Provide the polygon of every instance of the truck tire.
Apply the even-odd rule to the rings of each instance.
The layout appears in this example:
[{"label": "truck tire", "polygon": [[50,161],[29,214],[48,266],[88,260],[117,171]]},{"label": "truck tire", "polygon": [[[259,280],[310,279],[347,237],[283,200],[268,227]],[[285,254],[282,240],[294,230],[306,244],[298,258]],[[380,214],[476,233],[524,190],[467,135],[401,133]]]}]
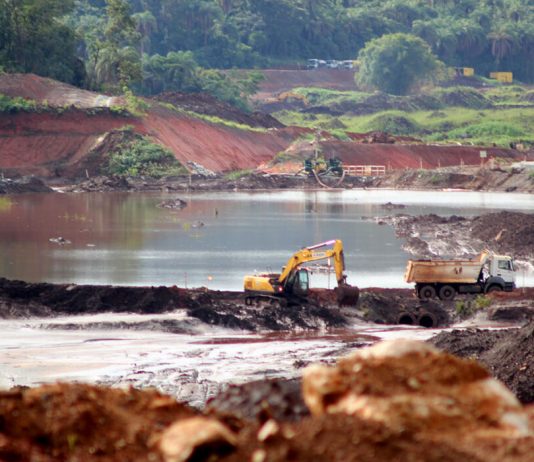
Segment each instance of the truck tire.
[{"label": "truck tire", "polygon": [[491,285],[487,290],[486,293],[496,292],[499,291],[499,292],[503,290],[503,288],[501,286],[497,285],[493,284],[495,285]]},{"label": "truck tire", "polygon": [[424,300],[428,300],[434,298],[436,295],[436,291],[434,287],[430,285],[423,285],[419,291],[419,298]]},{"label": "truck tire", "polygon": [[439,298],[442,300],[453,300],[456,294],[456,290],[452,286],[448,285],[443,285],[439,290]]}]

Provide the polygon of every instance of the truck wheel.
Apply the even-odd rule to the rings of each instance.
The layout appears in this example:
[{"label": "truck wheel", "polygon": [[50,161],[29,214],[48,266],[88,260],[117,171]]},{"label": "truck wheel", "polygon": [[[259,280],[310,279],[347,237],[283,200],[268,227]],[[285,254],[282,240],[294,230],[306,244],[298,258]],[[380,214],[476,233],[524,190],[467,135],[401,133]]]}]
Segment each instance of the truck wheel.
[{"label": "truck wheel", "polygon": [[499,291],[499,292],[503,290],[501,286],[496,285],[492,285],[487,289],[486,293],[496,292]]},{"label": "truck wheel", "polygon": [[419,293],[419,297],[424,300],[433,299],[436,295],[436,291],[434,287],[429,285],[425,285],[420,289]]},{"label": "truck wheel", "polygon": [[452,286],[448,285],[445,285],[440,288],[439,293],[439,298],[442,300],[450,300],[454,299],[456,292],[456,291]]}]

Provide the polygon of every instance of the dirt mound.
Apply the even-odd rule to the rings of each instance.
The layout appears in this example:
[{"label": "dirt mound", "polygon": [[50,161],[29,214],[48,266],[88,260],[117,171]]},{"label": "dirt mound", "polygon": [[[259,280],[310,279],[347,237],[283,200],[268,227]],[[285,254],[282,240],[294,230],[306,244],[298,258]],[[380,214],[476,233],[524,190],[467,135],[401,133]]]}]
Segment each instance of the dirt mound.
[{"label": "dirt mound", "polygon": [[474,218],[472,221],[471,229],[478,239],[487,242],[494,249],[498,252],[506,254],[512,254],[517,257],[533,257],[534,247],[534,214],[529,214],[503,211],[498,213],[482,215]]},{"label": "dirt mound", "polygon": [[413,295],[413,290],[404,290],[397,295],[398,290],[392,290],[384,289],[382,290],[365,290],[361,291],[358,309],[362,316],[365,320],[379,324],[399,324],[429,327],[445,327],[451,324],[453,318],[454,308],[443,302],[425,301],[420,300]]},{"label": "dirt mound", "polygon": [[[222,462],[263,461],[325,461],[338,462],[390,460],[411,462],[418,460],[432,461],[525,462],[530,460],[534,445],[531,429],[534,422],[534,410],[522,407],[503,387],[489,379],[486,371],[475,363],[432,351],[417,355],[412,349],[424,350],[424,344],[410,341],[411,351],[403,341],[387,344],[393,352],[386,356],[386,344],[380,344],[339,360],[337,367],[312,366],[304,372],[302,392],[298,381],[259,381],[230,389],[211,401],[210,410],[203,414],[154,391],[120,390],[77,384],[59,384],[0,392],[0,459],[50,462],[54,460],[103,461],[120,460],[182,462],[217,460]],[[319,412],[316,405],[321,403],[332,412]],[[308,416],[307,406],[315,412]],[[350,396],[360,398],[354,401],[347,400]]]},{"label": "dirt mound", "polygon": [[453,88],[449,88],[441,90],[435,93],[444,106],[463,107],[477,109],[484,109],[492,107],[492,103],[478,91],[474,89],[466,87],[457,87]]},{"label": "dirt mound", "polygon": [[33,192],[52,192],[53,190],[42,182],[39,178],[32,177],[15,180],[7,179],[0,179],[0,194],[13,194]]},{"label": "dirt mound", "polygon": [[348,322],[335,307],[320,306],[312,302],[286,306],[276,305],[265,307],[250,307],[245,304],[244,295],[240,292],[209,291],[202,289],[183,289],[175,287],[132,287],[75,285],[39,283],[28,283],[20,281],[10,281],[0,277],[0,318],[16,318],[32,316],[53,316],[61,314],[72,314],[114,312],[143,313],[163,313],[181,309],[186,310],[189,316],[196,318],[207,324],[253,331],[261,329],[275,330],[314,329],[343,326]]},{"label": "dirt mound", "polygon": [[397,135],[407,135],[419,131],[417,124],[411,118],[404,116],[389,114],[384,114],[375,117],[369,121],[368,126],[371,130],[390,133]]},{"label": "dirt mound", "polygon": [[489,369],[493,375],[507,385],[523,403],[534,403],[534,320],[524,327],[519,329],[510,329],[503,331],[469,330],[446,332],[441,333],[432,339],[431,343],[442,349],[458,356],[477,359]]},{"label": "dirt mound", "polygon": [[154,100],[171,104],[179,108],[201,114],[213,116],[232,121],[252,127],[275,128],[282,128],[285,126],[270,115],[258,112],[248,114],[207,94],[191,94],[176,92],[168,92],[155,96]]},{"label": "dirt mound", "polygon": [[[454,164],[442,169],[444,157],[437,157],[437,170],[422,170],[413,168],[402,170],[390,171],[385,176],[374,179],[373,186],[383,188],[427,190],[432,189],[457,189],[481,191],[534,192],[534,184],[528,171],[519,169],[512,169],[508,171],[497,168],[493,169],[476,167],[476,156],[472,150],[469,156],[471,166]],[[507,155],[509,160],[518,159],[517,155],[510,151]],[[455,159],[463,163],[463,153]],[[443,147],[441,153],[445,153],[447,149]],[[449,156],[447,161],[453,160]],[[436,165],[435,158],[432,165]],[[453,148],[448,152],[454,152]]]},{"label": "dirt mound", "polygon": [[[125,190],[132,191],[224,191],[251,190],[276,189],[308,189],[317,187],[316,181],[307,177],[284,174],[250,174],[234,180],[218,175],[212,178],[207,178],[201,175],[186,176],[160,179],[123,177],[121,178],[106,176],[95,177],[72,186],[63,187],[63,190],[67,192],[121,191]],[[299,166],[294,169],[298,170]]]},{"label": "dirt mound", "polygon": [[98,461],[130,460],[143,461],[161,461],[161,457],[151,446],[151,437],[177,419],[191,417],[196,413],[190,408],[154,391],[121,390],[85,385],[73,385],[60,384],[46,386],[36,389],[16,389],[0,392],[0,459],[50,462],[59,460]]},{"label": "dirt mound", "polygon": [[397,237],[405,239],[404,249],[420,258],[426,258],[438,256],[470,258],[487,248],[493,252],[512,255],[517,259],[533,262],[534,214],[502,211],[469,218],[453,215],[449,217],[444,217],[433,214],[417,216],[400,215],[380,218],[381,222],[393,224]]}]

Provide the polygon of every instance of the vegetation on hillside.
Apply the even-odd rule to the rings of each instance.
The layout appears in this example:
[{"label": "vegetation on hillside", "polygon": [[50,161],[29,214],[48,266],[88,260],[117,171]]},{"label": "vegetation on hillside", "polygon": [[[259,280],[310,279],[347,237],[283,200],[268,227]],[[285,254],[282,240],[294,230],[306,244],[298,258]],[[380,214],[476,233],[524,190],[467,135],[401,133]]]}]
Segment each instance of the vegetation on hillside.
[{"label": "vegetation on hillside", "polygon": [[199,69],[221,69],[303,64],[307,58],[336,59],[355,59],[368,42],[388,34],[409,33],[424,40],[437,58],[448,66],[474,67],[478,75],[488,76],[490,71],[511,71],[519,81],[534,82],[534,11],[531,0],[459,0],[452,2],[417,0],[91,0],[0,0],[0,67],[8,71],[31,72],[94,89],[121,91],[124,83],[146,93],[160,91],[162,87],[191,91],[205,90],[217,93],[234,83],[222,74],[202,74]]},{"label": "vegetation on hillside", "polygon": [[508,147],[512,144],[523,143],[527,145],[534,144],[534,136],[531,129],[534,124],[534,105],[525,98],[529,92],[520,86],[502,86],[479,90],[465,87],[438,88],[426,91],[418,95],[401,97],[378,93],[350,92],[308,88],[293,90],[298,94],[304,95],[308,104],[306,111],[298,110],[285,110],[274,114],[284,124],[329,129],[334,126],[341,127],[344,132],[362,133],[372,131],[385,131],[390,133],[416,136],[427,142],[460,143],[464,144],[493,145]]},{"label": "vegetation on hillside", "polygon": [[148,138],[133,134],[124,140],[109,153],[109,162],[107,170],[109,174],[124,176],[144,176],[157,177],[178,175],[187,173],[186,168],[181,165],[170,151],[164,147],[155,143]]}]

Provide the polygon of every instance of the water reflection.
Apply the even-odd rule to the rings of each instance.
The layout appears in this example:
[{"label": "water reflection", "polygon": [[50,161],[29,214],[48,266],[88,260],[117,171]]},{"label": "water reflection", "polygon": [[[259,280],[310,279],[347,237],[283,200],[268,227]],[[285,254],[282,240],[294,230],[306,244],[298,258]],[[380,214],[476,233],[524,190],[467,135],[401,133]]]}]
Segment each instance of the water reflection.
[{"label": "water reflection", "polygon": [[[400,212],[409,214],[472,215],[501,209],[534,210],[534,198],[530,195],[481,193],[449,193],[355,190],[351,191],[293,191],[258,193],[209,193],[184,195],[115,193],[97,194],[46,194],[3,197],[0,203],[0,276],[30,281],[139,285],[172,285],[241,290],[243,276],[254,272],[279,271],[291,255],[301,247],[333,238],[344,240],[349,282],[361,286],[406,287],[402,279],[407,257],[390,227],[377,225],[361,218],[398,213],[381,206],[387,202],[406,205]],[[189,202],[185,209],[175,210],[156,207],[162,200],[178,197]],[[326,287],[336,283],[332,276],[318,272],[312,276],[312,285]],[[62,237],[72,243],[61,245],[49,239]],[[529,285],[530,275],[522,279]]]}]

